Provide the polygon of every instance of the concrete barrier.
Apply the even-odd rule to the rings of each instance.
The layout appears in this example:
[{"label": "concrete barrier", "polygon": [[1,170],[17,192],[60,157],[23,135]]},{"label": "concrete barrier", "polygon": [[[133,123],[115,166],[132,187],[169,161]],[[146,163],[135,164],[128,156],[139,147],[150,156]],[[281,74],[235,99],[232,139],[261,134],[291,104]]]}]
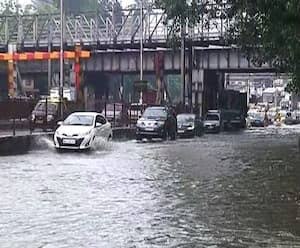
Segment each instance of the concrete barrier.
[{"label": "concrete barrier", "polygon": [[29,135],[26,135],[22,136],[13,136],[1,137],[0,140],[0,155],[12,155],[23,154],[29,151],[30,149],[31,140],[31,136]]},{"label": "concrete barrier", "polygon": [[[32,149],[36,149],[38,148],[38,144],[36,144],[36,139],[44,136],[51,139],[53,138],[53,132],[49,132],[47,133],[36,133],[29,135],[10,136],[6,136],[0,137],[0,156],[3,155],[13,155],[22,154],[26,153]],[[135,129],[133,128],[114,128],[113,131],[113,140],[127,140],[134,139],[135,137]]]},{"label": "concrete barrier", "polygon": [[135,139],[135,128],[113,128],[113,140],[126,140]]}]

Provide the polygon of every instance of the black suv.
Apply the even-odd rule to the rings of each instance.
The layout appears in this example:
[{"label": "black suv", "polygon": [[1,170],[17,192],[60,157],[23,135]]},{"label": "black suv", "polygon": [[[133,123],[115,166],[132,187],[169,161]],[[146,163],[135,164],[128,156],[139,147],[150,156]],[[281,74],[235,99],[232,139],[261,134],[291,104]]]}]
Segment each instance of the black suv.
[{"label": "black suv", "polygon": [[137,121],[136,138],[137,140],[141,140],[144,138],[150,139],[155,138],[160,138],[166,140],[169,136],[171,140],[176,140],[177,128],[177,123],[176,118],[171,108],[165,107],[148,107],[143,114],[141,118]]}]

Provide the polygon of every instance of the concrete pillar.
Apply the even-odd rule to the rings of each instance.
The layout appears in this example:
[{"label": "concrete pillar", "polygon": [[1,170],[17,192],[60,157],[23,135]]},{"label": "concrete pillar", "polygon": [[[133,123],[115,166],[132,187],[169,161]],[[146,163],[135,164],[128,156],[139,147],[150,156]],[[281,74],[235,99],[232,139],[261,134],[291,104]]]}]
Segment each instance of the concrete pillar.
[{"label": "concrete pillar", "polygon": [[[12,98],[16,97],[17,90],[16,83],[16,75],[15,64],[13,59],[12,59],[8,61],[8,94],[10,98]],[[12,55],[16,52],[16,45],[14,44],[9,44],[8,47],[8,52],[11,56]]]},{"label": "concrete pillar", "polygon": [[188,103],[191,114],[193,111],[193,77],[193,46],[191,45],[189,46],[188,61],[188,88],[187,86],[188,94]]},{"label": "concrete pillar", "polygon": [[203,88],[204,74],[204,70],[200,69],[201,70],[195,69],[193,69],[192,72],[192,105],[196,107],[195,108],[201,117],[203,114]]}]

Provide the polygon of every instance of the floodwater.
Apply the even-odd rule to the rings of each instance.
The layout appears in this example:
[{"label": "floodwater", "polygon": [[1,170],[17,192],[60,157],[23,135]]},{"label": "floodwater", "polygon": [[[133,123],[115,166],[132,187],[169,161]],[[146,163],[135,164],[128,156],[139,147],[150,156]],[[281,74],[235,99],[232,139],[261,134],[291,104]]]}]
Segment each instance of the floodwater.
[{"label": "floodwater", "polygon": [[235,133],[225,133],[218,135],[206,135],[197,139],[160,142],[148,142],[138,143],[134,141],[105,143],[101,141],[94,150],[88,153],[57,153],[52,147],[50,140],[37,140],[37,149],[25,155],[0,158],[0,248],[28,247],[32,248],[89,247],[148,247],[207,247],[211,248],[224,247],[300,247],[300,154],[297,146],[300,128],[272,128],[256,129]]}]

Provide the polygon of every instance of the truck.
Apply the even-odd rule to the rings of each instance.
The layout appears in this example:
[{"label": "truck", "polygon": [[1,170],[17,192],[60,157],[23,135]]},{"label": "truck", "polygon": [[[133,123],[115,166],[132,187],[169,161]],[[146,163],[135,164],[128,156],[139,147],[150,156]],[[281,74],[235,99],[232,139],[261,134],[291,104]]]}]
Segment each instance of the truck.
[{"label": "truck", "polygon": [[240,93],[239,91],[231,90],[224,90],[220,93],[219,98],[219,109],[221,113],[221,128],[226,130],[235,129],[245,128],[246,126],[246,119],[248,110],[247,101],[247,93]]}]

